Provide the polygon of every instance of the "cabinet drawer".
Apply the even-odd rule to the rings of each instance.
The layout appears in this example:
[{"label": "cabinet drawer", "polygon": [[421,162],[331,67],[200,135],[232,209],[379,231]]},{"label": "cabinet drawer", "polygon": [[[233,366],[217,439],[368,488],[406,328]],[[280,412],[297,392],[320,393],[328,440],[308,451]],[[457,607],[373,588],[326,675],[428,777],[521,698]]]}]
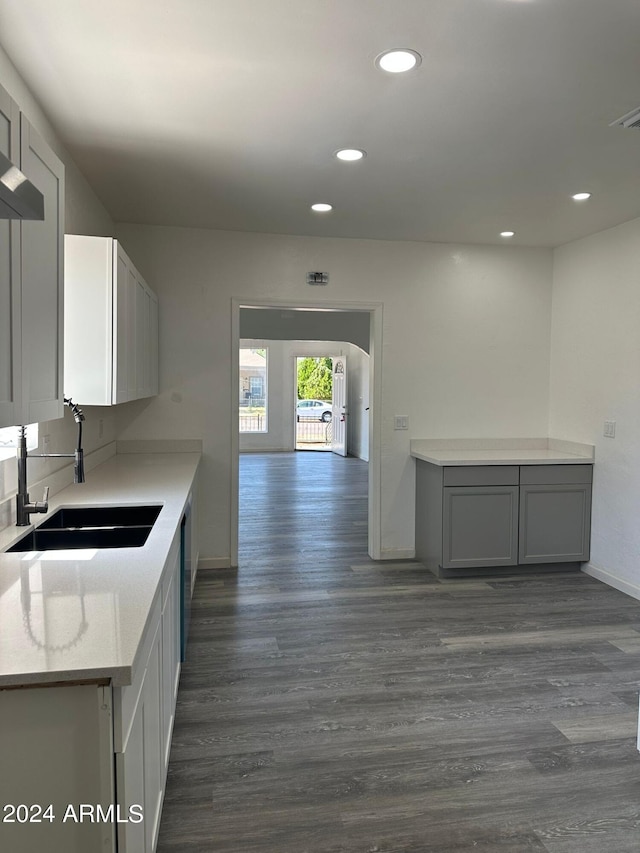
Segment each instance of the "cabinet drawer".
[{"label": "cabinet drawer", "polygon": [[519,485],[519,466],[494,465],[490,466],[483,466],[448,466],[444,468],[444,486],[486,486]]},{"label": "cabinet drawer", "polygon": [[562,464],[558,465],[539,465],[521,466],[520,471],[520,481],[521,485],[534,484],[546,485],[559,484],[584,484],[592,482],[592,472],[593,466],[589,464]]}]

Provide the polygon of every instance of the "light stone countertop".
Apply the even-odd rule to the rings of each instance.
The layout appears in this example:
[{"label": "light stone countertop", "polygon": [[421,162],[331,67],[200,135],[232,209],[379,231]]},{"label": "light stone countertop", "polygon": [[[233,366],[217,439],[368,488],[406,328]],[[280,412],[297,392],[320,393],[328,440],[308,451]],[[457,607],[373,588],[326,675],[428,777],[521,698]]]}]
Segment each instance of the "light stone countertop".
[{"label": "light stone countertop", "polygon": [[414,458],[440,466],[499,465],[589,464],[593,464],[595,456],[595,449],[593,445],[548,438],[532,439],[412,439],[410,443],[410,455]]},{"label": "light stone countertop", "polygon": [[52,498],[48,515],[34,516],[35,526],[0,530],[0,552],[61,507],[119,504],[162,504],[162,509],[144,546],[136,548],[102,549],[60,552],[0,553],[0,687],[72,681],[111,679],[115,685],[131,684],[133,666],[156,595],[160,594],[160,580],[201,458],[199,453],[117,454],[88,473],[86,484],[68,486]]}]

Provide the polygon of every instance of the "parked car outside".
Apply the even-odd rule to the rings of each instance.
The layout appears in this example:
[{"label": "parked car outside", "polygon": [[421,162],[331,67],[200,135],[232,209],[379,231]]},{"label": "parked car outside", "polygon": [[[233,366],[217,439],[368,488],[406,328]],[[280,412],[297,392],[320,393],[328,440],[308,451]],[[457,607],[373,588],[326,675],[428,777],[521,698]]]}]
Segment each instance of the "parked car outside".
[{"label": "parked car outside", "polygon": [[330,402],[315,400],[299,400],[296,409],[297,421],[303,420],[318,420],[327,423],[332,420],[332,407]]}]

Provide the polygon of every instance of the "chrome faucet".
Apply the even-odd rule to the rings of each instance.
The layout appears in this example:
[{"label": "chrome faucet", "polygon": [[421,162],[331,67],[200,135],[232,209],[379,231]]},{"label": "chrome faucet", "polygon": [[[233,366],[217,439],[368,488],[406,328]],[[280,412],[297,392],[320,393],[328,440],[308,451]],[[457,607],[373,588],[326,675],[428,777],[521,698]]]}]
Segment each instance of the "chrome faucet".
[{"label": "chrome faucet", "polygon": [[78,425],[78,438],[76,450],[73,454],[29,454],[27,450],[26,435],[26,426],[19,426],[17,455],[18,475],[18,490],[16,498],[16,526],[25,526],[30,524],[30,514],[35,513],[46,513],[48,509],[49,486],[45,487],[42,501],[30,502],[27,486],[27,460],[29,456],[39,458],[74,458],[74,483],[85,483],[84,468],[84,456],[82,446],[82,423],[85,419],[83,412],[70,398],[64,398],[64,404],[70,408]]}]

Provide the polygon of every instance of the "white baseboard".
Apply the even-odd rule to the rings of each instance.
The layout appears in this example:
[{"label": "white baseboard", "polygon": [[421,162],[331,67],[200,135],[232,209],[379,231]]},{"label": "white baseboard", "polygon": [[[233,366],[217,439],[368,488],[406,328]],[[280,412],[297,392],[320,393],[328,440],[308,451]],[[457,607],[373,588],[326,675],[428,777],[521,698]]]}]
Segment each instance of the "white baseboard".
[{"label": "white baseboard", "polygon": [[588,575],[593,577],[622,592],[627,594],[636,599],[640,600],[640,585],[634,584],[624,579],[618,577],[609,571],[592,563],[587,563],[582,566],[582,571]]},{"label": "white baseboard", "polygon": [[293,452],[295,448],[276,447],[264,446],[258,447],[240,447],[239,452],[243,454],[246,453],[284,453]]},{"label": "white baseboard", "polygon": [[411,560],[415,560],[415,549],[385,549],[381,551],[380,558],[381,561],[390,561]]},{"label": "white baseboard", "polygon": [[212,557],[210,558],[200,558],[198,561],[198,571],[202,570],[230,568],[231,566],[231,561],[230,557]]}]

